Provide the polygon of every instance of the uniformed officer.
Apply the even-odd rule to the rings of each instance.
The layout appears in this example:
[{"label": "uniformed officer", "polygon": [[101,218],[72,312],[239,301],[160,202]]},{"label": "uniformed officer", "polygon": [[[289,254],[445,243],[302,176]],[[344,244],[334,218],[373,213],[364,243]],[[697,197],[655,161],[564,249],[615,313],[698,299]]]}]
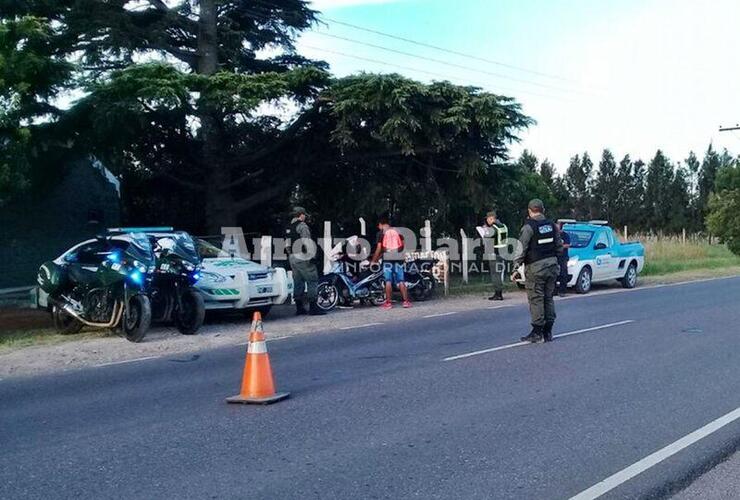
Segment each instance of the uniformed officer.
[{"label": "uniformed officer", "polygon": [[548,342],[552,340],[552,330],[556,315],[553,297],[558,276],[560,271],[557,256],[562,253],[562,243],[559,231],[554,223],[546,218],[544,214],[544,203],[538,199],[532,199],[528,205],[528,213],[529,217],[521,230],[519,241],[521,245],[514,259],[515,265],[525,264],[525,283],[530,309],[532,329],[531,333],[520,340],[533,343]]},{"label": "uniformed officer", "polygon": [[[292,246],[298,239],[311,240],[311,232],[306,222],[306,210],[302,207],[294,207],[293,212],[293,217],[289,226],[286,230],[286,238],[288,243],[289,261],[293,273],[294,287],[294,298],[296,305],[296,315],[322,315],[326,314],[316,305],[317,296],[318,270],[312,259],[305,256],[295,254],[291,252]],[[309,305],[307,310],[305,302],[306,297]]]},{"label": "uniformed officer", "polygon": [[[498,256],[496,248],[505,238],[507,231],[506,225],[498,220],[496,212],[492,210],[487,213],[483,227],[485,231],[484,238],[484,246],[485,256],[488,260],[494,294],[487,300],[498,301],[503,300],[503,280],[505,269],[505,262]],[[487,242],[485,238],[491,238]]]}]

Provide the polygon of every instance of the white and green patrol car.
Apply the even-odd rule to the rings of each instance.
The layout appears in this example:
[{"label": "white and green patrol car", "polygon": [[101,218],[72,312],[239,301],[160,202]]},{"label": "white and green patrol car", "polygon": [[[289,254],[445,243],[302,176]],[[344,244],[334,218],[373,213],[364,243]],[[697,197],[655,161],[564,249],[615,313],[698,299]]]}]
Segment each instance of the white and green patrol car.
[{"label": "white and green patrol car", "polygon": [[225,310],[232,309],[250,311],[258,310],[265,316],[273,305],[283,304],[290,300],[293,293],[293,281],[284,268],[273,268],[230,254],[199,238],[197,244],[199,253],[202,258],[202,266],[201,277],[196,286],[204,295],[206,310]]}]

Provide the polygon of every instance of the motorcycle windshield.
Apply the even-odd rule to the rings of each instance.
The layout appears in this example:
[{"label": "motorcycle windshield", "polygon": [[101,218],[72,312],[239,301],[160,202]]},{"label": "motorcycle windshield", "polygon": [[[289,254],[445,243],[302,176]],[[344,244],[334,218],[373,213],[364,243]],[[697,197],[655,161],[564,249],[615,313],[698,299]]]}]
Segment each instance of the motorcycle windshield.
[{"label": "motorcycle windshield", "polygon": [[170,255],[175,255],[181,259],[194,265],[199,265],[201,260],[197,251],[195,243],[192,237],[187,232],[181,231],[168,236],[168,237],[174,241],[175,245],[170,251]]},{"label": "motorcycle windshield", "polygon": [[132,233],[128,235],[129,237],[129,246],[124,250],[127,255],[133,259],[138,261],[147,266],[154,265],[155,258],[154,257],[153,249],[149,240],[144,233]]}]

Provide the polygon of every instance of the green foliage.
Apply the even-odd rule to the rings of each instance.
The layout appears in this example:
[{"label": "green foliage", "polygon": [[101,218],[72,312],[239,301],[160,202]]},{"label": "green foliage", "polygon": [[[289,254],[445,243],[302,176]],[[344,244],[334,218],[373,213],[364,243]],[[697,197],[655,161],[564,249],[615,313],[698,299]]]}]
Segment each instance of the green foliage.
[{"label": "green foliage", "polygon": [[740,166],[736,163],[732,165],[726,165],[719,170],[716,177],[716,193],[710,196],[708,206],[710,211],[707,217],[707,225],[711,233],[720,237],[736,255],[740,255],[740,217],[737,216],[740,212]]},{"label": "green foliage", "polygon": [[52,102],[59,92],[64,89],[71,70],[71,64],[55,55],[50,26],[44,19],[28,15],[0,20],[0,206],[14,196],[29,189],[33,157],[40,145],[41,138],[30,124],[34,121],[46,122],[57,116],[57,111]]}]

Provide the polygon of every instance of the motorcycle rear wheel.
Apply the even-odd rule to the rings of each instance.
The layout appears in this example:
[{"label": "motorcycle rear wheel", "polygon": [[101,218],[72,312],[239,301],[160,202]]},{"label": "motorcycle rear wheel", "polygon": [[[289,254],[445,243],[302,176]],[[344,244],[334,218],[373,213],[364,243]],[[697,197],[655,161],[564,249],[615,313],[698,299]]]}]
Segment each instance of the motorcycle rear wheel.
[{"label": "motorcycle rear wheel", "polygon": [[192,335],[196,333],[203,324],[205,316],[205,306],[203,297],[200,293],[192,289],[188,289],[183,293],[181,298],[182,308],[178,308],[174,314],[174,322],[179,332],[184,335]]},{"label": "motorcycle rear wheel", "polygon": [[54,326],[57,332],[62,335],[69,335],[78,333],[82,328],[84,324],[75,318],[56,305],[52,305],[52,317]]},{"label": "motorcycle rear wheel", "polygon": [[150,327],[152,313],[150,299],[144,295],[138,294],[131,296],[121,319],[121,327],[126,338],[132,342],[137,343],[142,341]]}]

